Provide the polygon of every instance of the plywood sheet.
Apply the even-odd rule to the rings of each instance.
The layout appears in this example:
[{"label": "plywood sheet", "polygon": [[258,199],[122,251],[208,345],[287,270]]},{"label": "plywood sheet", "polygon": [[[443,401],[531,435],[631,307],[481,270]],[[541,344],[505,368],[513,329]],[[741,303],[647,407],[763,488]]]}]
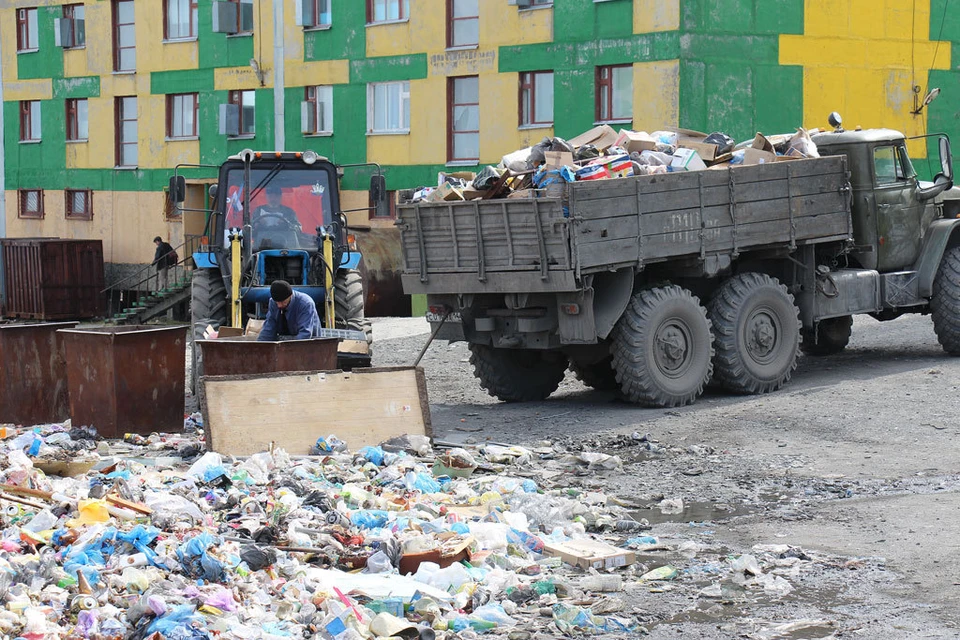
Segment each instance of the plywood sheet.
[{"label": "plywood sheet", "polygon": [[375,368],[348,372],[336,371],[205,377],[201,382],[201,402],[210,450],[229,455],[249,455],[269,449],[271,445],[282,448],[290,454],[309,454],[318,437],[334,434],[354,450],[367,445],[375,445],[394,436],[413,434],[432,436],[429,407],[423,370],[419,368]]}]

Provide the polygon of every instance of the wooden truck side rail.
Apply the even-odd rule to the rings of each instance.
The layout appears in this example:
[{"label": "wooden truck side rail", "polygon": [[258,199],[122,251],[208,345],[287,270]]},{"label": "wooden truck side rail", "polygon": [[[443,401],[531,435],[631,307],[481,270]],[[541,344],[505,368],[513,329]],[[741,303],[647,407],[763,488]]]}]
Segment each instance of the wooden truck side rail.
[{"label": "wooden truck side rail", "polygon": [[693,172],[675,173],[571,184],[568,188],[570,217],[564,217],[560,198],[514,199],[404,205],[397,209],[404,263],[403,284],[406,293],[556,292],[578,290],[581,275],[628,266],[636,268],[673,259],[728,254],[735,258],[742,251],[842,240],[852,236],[848,179],[844,155]]}]

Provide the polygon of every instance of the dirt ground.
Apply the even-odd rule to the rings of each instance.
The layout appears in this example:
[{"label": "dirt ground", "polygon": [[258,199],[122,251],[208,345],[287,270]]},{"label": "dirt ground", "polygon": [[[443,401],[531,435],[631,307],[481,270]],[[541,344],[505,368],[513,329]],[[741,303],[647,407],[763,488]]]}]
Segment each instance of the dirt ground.
[{"label": "dirt ground", "polygon": [[[442,441],[468,443],[487,441],[536,447],[549,442],[571,449],[612,453],[623,458],[623,471],[602,475],[587,471],[569,480],[636,505],[638,518],[647,518],[662,550],[641,552],[630,576],[668,563],[681,571],[677,579],[667,583],[630,582],[622,598],[654,638],[960,638],[960,573],[956,560],[960,544],[960,424],[960,360],[947,357],[937,344],[929,317],[906,317],[887,323],[858,318],[850,346],[843,354],[824,358],[803,357],[792,381],[781,391],[760,397],[731,396],[712,389],[693,406],[672,410],[643,409],[623,403],[612,394],[590,391],[568,373],[559,390],[544,403],[503,404],[486,395],[473,377],[465,344],[433,343],[424,360],[436,439]],[[421,319],[384,319],[375,322],[375,365],[410,365],[427,338],[428,325]],[[782,577],[792,590],[787,594],[771,579],[770,588],[739,588],[720,576],[718,568],[746,552],[760,558],[766,578]],[[684,500],[683,513],[665,516],[656,506],[662,498]]]}]

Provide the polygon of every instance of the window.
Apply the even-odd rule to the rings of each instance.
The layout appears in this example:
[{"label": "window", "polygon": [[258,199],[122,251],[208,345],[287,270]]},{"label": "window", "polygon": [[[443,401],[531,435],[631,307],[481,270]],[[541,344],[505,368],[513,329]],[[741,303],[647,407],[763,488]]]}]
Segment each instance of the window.
[{"label": "window", "polygon": [[30,219],[42,219],[44,216],[43,203],[43,194],[42,190],[38,190],[18,189],[18,217]]},{"label": "window", "polygon": [[478,76],[449,78],[448,83],[449,120],[448,135],[448,157],[450,161],[479,161],[479,128],[480,123],[479,102],[479,81]]},{"label": "window", "polygon": [[633,75],[632,65],[598,67],[596,74],[596,119],[600,122],[632,119]]},{"label": "window", "polygon": [[331,0],[298,0],[301,4],[297,6],[302,8],[302,25],[306,28],[326,27],[331,25],[332,21],[331,10]]},{"label": "window", "polygon": [[88,103],[87,99],[66,99],[66,139],[69,141],[88,141]]},{"label": "window", "polygon": [[554,4],[554,0],[528,0],[529,4],[525,7],[520,7],[520,9],[533,7],[540,6],[550,6]]},{"label": "window", "polygon": [[114,41],[114,71],[135,71],[136,61],[134,10],[134,0],[114,0],[112,8],[114,29],[113,37]]},{"label": "window", "polygon": [[305,101],[302,114],[303,133],[310,134],[319,134],[332,133],[333,127],[332,86],[313,86],[305,88]]},{"label": "window", "polygon": [[367,23],[373,23],[395,21],[409,19],[410,13],[410,0],[367,0]]},{"label": "window", "polygon": [[36,8],[17,9],[17,52],[38,50],[38,16]]},{"label": "window", "polygon": [[369,205],[371,213],[371,217],[383,220],[396,218],[397,210],[397,191],[386,191],[386,199],[388,206],[384,216],[380,212],[376,207],[375,201],[371,198],[369,201]]},{"label": "window", "polygon": [[41,126],[40,101],[20,101],[20,142],[37,142],[41,140]]},{"label": "window", "polygon": [[368,131],[372,133],[409,133],[410,114],[409,110],[410,102],[408,81],[403,82],[375,83],[368,85]]},{"label": "window", "polygon": [[876,148],[874,152],[876,182],[878,185],[891,184],[906,180],[915,176],[915,172],[904,147],[900,146],[885,146]]},{"label": "window", "polygon": [[236,24],[231,26],[236,30],[230,33],[240,34],[241,33],[249,33],[253,31],[253,0],[227,0],[227,3],[232,4],[236,6]]},{"label": "window", "polygon": [[120,167],[136,167],[138,162],[137,143],[137,97],[116,97],[115,101],[116,131],[116,165]]},{"label": "window", "polygon": [[553,90],[553,72],[529,72],[520,74],[520,94],[519,98],[520,110],[519,122],[520,126],[549,125],[553,123],[553,105],[554,101]]},{"label": "window", "polygon": [[166,101],[166,134],[168,138],[195,138],[198,134],[198,94],[193,92],[188,94],[180,94],[168,95]]},{"label": "window", "polygon": [[229,91],[229,103],[237,106],[239,111],[239,117],[238,136],[251,136],[255,134],[255,92],[251,90],[244,91]]},{"label": "window", "polygon": [[479,41],[479,0],[448,0],[448,47],[458,47],[478,45]]},{"label": "window", "polygon": [[65,34],[60,33],[62,40],[66,34],[68,43],[64,48],[81,48],[85,46],[85,39],[84,4],[70,4],[63,6],[63,19],[69,21],[69,33]]},{"label": "window", "polygon": [[192,39],[197,37],[198,13],[198,0],[164,0],[164,40]]},{"label": "window", "polygon": [[65,216],[67,219],[80,220],[91,220],[93,215],[92,208],[92,192],[89,190],[73,190],[67,189],[65,192]]}]

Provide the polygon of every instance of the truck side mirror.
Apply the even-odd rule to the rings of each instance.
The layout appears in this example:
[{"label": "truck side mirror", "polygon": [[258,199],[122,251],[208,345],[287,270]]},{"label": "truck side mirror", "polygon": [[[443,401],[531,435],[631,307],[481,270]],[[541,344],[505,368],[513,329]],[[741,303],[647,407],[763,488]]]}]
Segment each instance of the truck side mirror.
[{"label": "truck side mirror", "polygon": [[950,180],[953,178],[952,161],[952,155],[949,140],[946,136],[941,136],[939,139],[939,152],[941,167],[941,171],[943,176]]},{"label": "truck side mirror", "polygon": [[185,180],[183,176],[175,175],[170,178],[168,190],[170,200],[179,205],[185,201],[185,193],[186,191]]},{"label": "truck side mirror", "polygon": [[208,192],[210,200],[216,202],[218,190],[218,185],[213,184],[208,187]]},{"label": "truck side mirror", "polygon": [[390,213],[387,198],[387,194],[385,178],[382,174],[378,174],[371,177],[370,186],[370,200],[375,211],[375,217],[389,217]]}]

